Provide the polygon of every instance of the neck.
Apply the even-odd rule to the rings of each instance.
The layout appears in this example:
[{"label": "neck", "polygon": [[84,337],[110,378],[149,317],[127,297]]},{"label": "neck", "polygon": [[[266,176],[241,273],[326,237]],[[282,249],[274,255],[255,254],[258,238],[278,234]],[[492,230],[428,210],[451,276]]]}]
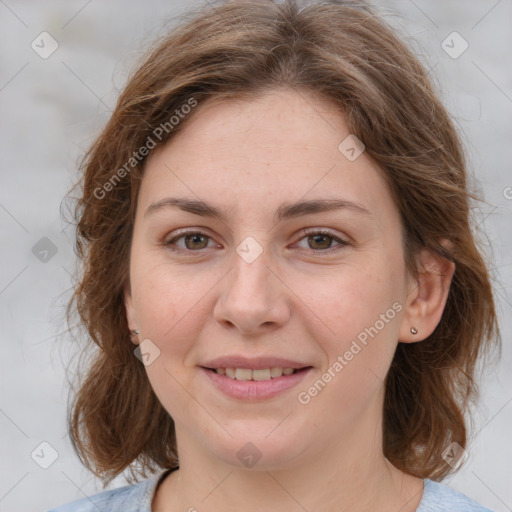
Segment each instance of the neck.
[{"label": "neck", "polygon": [[373,512],[377,507],[384,512],[415,512],[418,506],[423,492],[423,482],[419,479],[401,472],[393,466],[385,458],[379,467],[367,472],[368,478],[364,479],[363,472],[349,474],[345,471],[345,478],[339,478],[340,471],[327,477],[316,475],[311,471],[290,473],[285,471],[246,473],[235,470],[227,471],[220,476],[210,474],[203,480],[199,481],[196,471],[180,467],[165,479],[155,497],[152,507],[153,512],[170,512],[187,510],[193,512],[199,510],[210,512],[228,512],[242,509],[248,512],[266,510],[270,512],[286,510],[301,512],[314,510],[320,512]]},{"label": "neck", "polygon": [[389,463],[382,453],[382,434],[377,416],[373,417],[370,409],[366,418],[346,432],[333,434],[332,439],[338,439],[337,443],[331,443],[326,449],[326,439],[318,439],[318,447],[310,447],[288,464],[275,468],[261,467],[257,464],[251,469],[243,469],[213,456],[204,450],[204,446],[188,436],[185,430],[177,427],[180,462],[180,468],[169,475],[157,490],[152,507],[153,512],[195,511],[226,512],[242,510],[249,512],[311,511],[320,512],[370,512],[377,508],[383,512],[414,512],[422,498],[423,480],[402,472]]}]

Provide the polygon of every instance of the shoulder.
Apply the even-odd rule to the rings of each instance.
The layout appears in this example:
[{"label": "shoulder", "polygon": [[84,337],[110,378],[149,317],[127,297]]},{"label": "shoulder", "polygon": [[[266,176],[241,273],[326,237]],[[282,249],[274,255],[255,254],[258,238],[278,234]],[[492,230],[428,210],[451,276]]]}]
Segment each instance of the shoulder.
[{"label": "shoulder", "polygon": [[140,482],[134,485],[127,485],[123,487],[111,490],[101,492],[92,496],[88,496],[84,498],[58,507],[50,510],[47,512],[98,512],[98,510],[112,512],[151,512],[151,502],[159,477],[154,478]]},{"label": "shoulder", "polygon": [[443,484],[435,482],[429,479],[424,479],[424,490],[422,498],[416,512],[493,512],[482,506],[467,496]]}]

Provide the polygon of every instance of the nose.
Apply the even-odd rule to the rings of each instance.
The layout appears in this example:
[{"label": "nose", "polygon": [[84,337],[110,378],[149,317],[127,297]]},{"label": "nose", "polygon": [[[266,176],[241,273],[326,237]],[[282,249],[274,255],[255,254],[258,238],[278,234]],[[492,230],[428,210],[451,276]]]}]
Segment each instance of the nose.
[{"label": "nose", "polygon": [[255,335],[271,331],[283,326],[291,316],[290,307],[291,301],[288,301],[287,288],[276,274],[276,270],[270,268],[268,260],[262,255],[250,264],[235,253],[233,268],[222,282],[219,296],[214,308],[214,319],[226,328],[236,329],[242,334]]}]

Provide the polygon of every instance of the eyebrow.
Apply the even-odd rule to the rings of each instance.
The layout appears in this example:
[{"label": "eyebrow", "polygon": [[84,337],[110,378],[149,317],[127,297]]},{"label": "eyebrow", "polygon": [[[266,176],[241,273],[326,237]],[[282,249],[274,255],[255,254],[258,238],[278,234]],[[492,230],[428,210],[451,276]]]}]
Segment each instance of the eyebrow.
[{"label": "eyebrow", "polygon": [[[353,202],[341,199],[314,199],[316,200],[300,201],[293,203],[285,203],[276,210],[273,221],[277,222],[306,215],[333,211],[339,209],[347,209],[354,212],[366,215],[372,215],[372,213],[361,205]],[[178,208],[186,212],[201,216],[215,218],[227,224],[227,218],[226,211],[220,209],[214,206],[202,201],[185,198],[176,198],[168,197],[151,204],[144,213],[144,217],[159,211],[170,208]]]}]

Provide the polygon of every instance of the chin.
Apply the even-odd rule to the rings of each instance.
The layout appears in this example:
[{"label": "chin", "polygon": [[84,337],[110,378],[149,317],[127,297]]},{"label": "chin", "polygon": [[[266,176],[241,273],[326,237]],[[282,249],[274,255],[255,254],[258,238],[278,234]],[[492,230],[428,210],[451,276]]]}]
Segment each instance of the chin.
[{"label": "chin", "polygon": [[276,427],[277,423],[273,422],[272,428],[268,428],[268,424],[263,428],[246,429],[237,434],[229,430],[233,437],[226,435],[223,440],[214,443],[213,455],[239,469],[246,469],[252,471],[273,471],[289,469],[296,466],[296,460],[305,450],[304,436],[291,436],[289,431],[284,430],[278,433]]}]

